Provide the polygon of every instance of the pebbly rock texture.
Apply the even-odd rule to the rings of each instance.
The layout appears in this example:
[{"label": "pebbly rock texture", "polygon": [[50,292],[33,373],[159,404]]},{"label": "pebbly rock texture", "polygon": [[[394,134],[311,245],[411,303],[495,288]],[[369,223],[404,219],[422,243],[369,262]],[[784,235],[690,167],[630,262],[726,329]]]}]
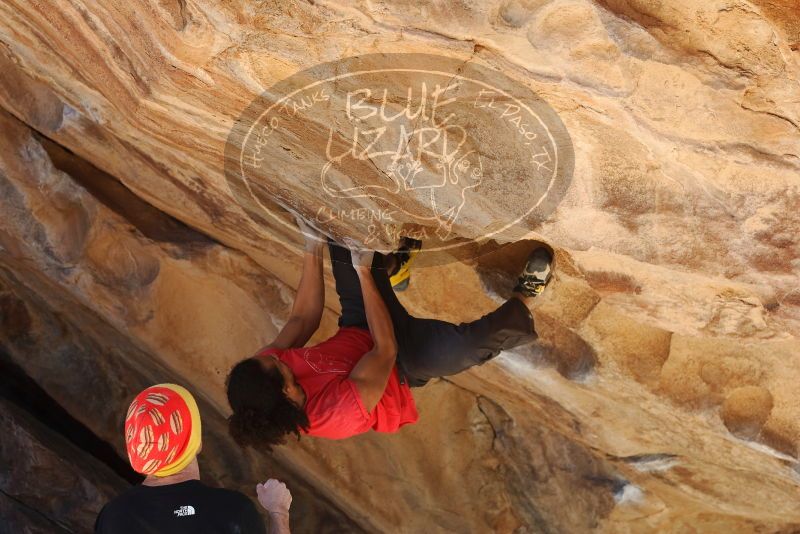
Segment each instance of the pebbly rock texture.
[{"label": "pebbly rock texture", "polygon": [[[512,0],[500,2],[355,2],[273,3],[152,0],[144,3],[66,1],[53,4],[11,0],[0,5],[0,342],[3,365],[16,366],[98,443],[107,443],[123,456],[119,421],[131,397],[149,382],[179,380],[201,397],[206,431],[201,468],[210,481],[247,491],[268,475],[286,478],[293,489],[296,531],[467,532],[791,532],[798,529],[800,410],[796,385],[800,379],[800,106],[798,9],[791,1]],[[230,365],[269,341],[286,319],[298,279],[297,238],[281,218],[255,218],[226,172],[228,136],[252,101],[277,83],[321,63],[374,53],[436,54],[498,72],[540,97],[557,113],[570,138],[575,167],[553,212],[523,222],[514,236],[499,236],[481,256],[420,260],[402,300],[414,314],[464,322],[489,311],[506,296],[534,238],[556,248],[556,278],[533,310],[540,341],[503,354],[491,363],[416,391],[422,421],[394,435],[364,435],[341,443],[304,439],[267,454],[239,451],[225,433],[224,375]],[[3,456],[20,454],[43,474],[30,481],[21,469],[2,470],[0,508],[13,531],[87,530],[102,501],[127,483],[116,459],[67,440],[45,415],[3,391]],[[298,120],[280,143],[264,143],[261,154],[272,166],[261,197],[277,212],[287,203],[307,216],[337,207],[297,172],[321,146],[318,123]],[[518,183],[483,183],[484,201],[469,205],[453,227],[452,240],[473,240],[524,203]],[[86,499],[58,509],[69,473],[82,478]],[[340,237],[364,239],[365,220],[322,224]],[[317,340],[334,332],[337,306],[328,270],[327,310]],[[394,170],[377,166],[352,175],[353,186],[370,187]],[[494,163],[491,134],[474,147],[484,162]],[[349,209],[383,207],[374,197],[341,201]],[[388,196],[414,214],[423,198]],[[422,160],[422,172],[433,173],[437,162]]]}]

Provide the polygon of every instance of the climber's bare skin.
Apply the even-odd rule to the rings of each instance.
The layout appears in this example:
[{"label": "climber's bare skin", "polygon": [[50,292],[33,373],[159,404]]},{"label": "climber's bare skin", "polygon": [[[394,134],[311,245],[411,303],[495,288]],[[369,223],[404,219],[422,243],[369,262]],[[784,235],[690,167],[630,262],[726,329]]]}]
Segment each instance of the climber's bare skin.
[{"label": "climber's bare skin", "polygon": [[[397,352],[397,343],[390,315],[373,279],[370,268],[374,252],[357,250],[354,246],[351,250],[352,264],[359,278],[370,334],[373,341],[373,348],[362,356],[349,374],[349,378],[355,385],[366,410],[371,411],[379,402],[395,364]],[[324,304],[324,285],[322,273],[322,262],[324,237],[300,218],[296,217],[298,225],[306,240],[301,280],[289,320],[273,342],[267,348],[285,349],[304,346],[318,328],[320,323]],[[274,356],[261,354],[257,357],[266,368],[276,366],[284,379],[284,394],[300,407],[305,407],[307,396],[287,365]]]},{"label": "climber's bare skin", "polygon": [[[371,277],[369,266],[372,262],[373,252],[365,253],[351,251],[354,266],[361,282],[368,322],[371,314],[373,319],[369,326],[376,348],[365,356],[353,370],[350,377],[368,397],[362,401],[371,409],[379,401],[396,359],[388,356],[392,349],[396,354],[397,344],[391,324],[386,307]],[[319,327],[325,299],[325,286],[322,276],[322,262],[325,239],[318,231],[309,225],[301,217],[296,217],[298,227],[305,237],[305,251],[303,257],[303,269],[294,303],[289,319],[273,342],[264,348],[284,349],[304,346]],[[284,390],[288,398],[301,407],[305,406],[306,394],[297,382],[288,366],[273,355],[263,355],[257,356],[266,367],[278,366],[286,384]],[[525,290],[524,285],[518,284],[510,297],[523,303],[531,311],[536,294]],[[387,271],[392,272],[397,260],[393,255],[387,255]],[[525,271],[529,274],[542,266],[541,259],[538,265],[528,264]],[[546,284],[550,277],[549,260],[547,260],[547,272],[539,275]],[[373,326],[382,340],[374,340]]]},{"label": "climber's bare skin", "polygon": [[226,381],[227,393],[233,412],[229,422],[234,437],[240,444],[270,447],[283,443],[286,435],[303,433],[316,437],[342,439],[373,430],[380,432],[392,432],[419,419],[411,388],[423,386],[433,379],[455,375],[486,362],[504,351],[534,340],[536,336],[531,310],[532,298],[543,290],[549,278],[552,255],[541,246],[532,252],[514,290],[515,294],[495,309],[472,321],[457,324],[433,318],[420,318],[409,314],[395,293],[382,255],[346,248],[332,241],[327,241],[336,288],[342,310],[338,320],[339,332],[317,346],[318,350],[290,351],[305,346],[320,324],[325,290],[322,275],[323,238],[299,219],[298,224],[307,238],[302,272],[296,298],[288,321],[272,343],[250,358],[243,359],[233,367]]},{"label": "climber's bare skin", "polygon": [[[390,375],[396,363],[398,346],[391,317],[372,276],[370,267],[373,262],[373,252],[363,252],[351,246],[352,263],[359,279],[369,330],[374,342],[373,348],[360,359],[349,375],[350,380],[355,384],[367,411],[371,411],[379,402],[384,392]],[[296,217],[299,228],[306,238],[302,274],[294,304],[289,319],[274,341],[267,348],[285,349],[304,346],[319,327],[324,303],[324,283],[322,278],[324,237],[300,218]],[[537,254],[533,252],[511,297],[519,301],[530,311],[535,297],[549,280],[550,270],[549,251],[547,256],[533,257]],[[297,381],[290,368],[273,354],[263,354],[263,349],[257,358],[265,368],[277,368],[284,379],[284,394],[299,407],[304,408],[307,401],[306,393]],[[388,261],[393,262],[397,259],[389,254]],[[387,268],[391,273],[391,262]]]}]

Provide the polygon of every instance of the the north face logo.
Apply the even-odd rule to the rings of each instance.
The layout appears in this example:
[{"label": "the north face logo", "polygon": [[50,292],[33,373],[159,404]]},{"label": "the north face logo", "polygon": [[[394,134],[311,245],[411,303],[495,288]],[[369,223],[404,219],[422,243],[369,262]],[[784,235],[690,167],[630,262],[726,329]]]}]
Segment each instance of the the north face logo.
[{"label": "the north face logo", "polygon": [[194,506],[188,505],[186,506],[182,506],[177,509],[173,511],[176,517],[181,517],[195,515],[195,511]]}]

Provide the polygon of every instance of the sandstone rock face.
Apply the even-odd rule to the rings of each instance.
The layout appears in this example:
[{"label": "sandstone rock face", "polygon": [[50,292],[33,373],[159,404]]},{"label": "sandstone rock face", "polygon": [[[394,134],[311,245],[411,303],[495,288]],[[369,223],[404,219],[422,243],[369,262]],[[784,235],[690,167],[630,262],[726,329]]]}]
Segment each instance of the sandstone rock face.
[{"label": "sandstone rock face", "polygon": [[[359,2],[269,3],[154,0],[135,4],[116,1],[46,3],[10,0],[0,5],[0,349],[0,364],[17,367],[94,438],[124,455],[119,422],[131,397],[148,383],[171,380],[183,382],[200,397],[206,431],[201,467],[209,481],[248,491],[268,475],[286,478],[293,490],[297,531],[466,532],[790,532],[800,528],[797,457],[800,452],[800,275],[800,13],[792,1],[517,0],[481,2]],[[366,434],[342,443],[303,439],[268,454],[238,450],[225,433],[224,375],[231,364],[270,341],[287,317],[299,276],[297,240],[283,207],[292,207],[335,235],[365,241],[372,221],[362,217],[320,219],[319,213],[387,210],[403,211],[401,230],[466,245],[469,252],[422,256],[402,300],[413,314],[465,322],[489,311],[507,296],[532,240],[544,240],[556,249],[556,277],[533,311],[540,339],[468,372],[415,390],[422,421],[393,435]],[[329,127],[346,128],[335,113],[347,102],[333,98],[328,115],[300,114],[276,142],[263,141],[258,154],[267,163],[256,194],[230,178],[230,140],[255,100],[278,101],[280,82],[350,58],[387,54],[439,55],[455,65],[498,72],[496,86],[538,97],[555,113],[568,136],[551,145],[573,157],[552,209],[527,212],[509,230],[486,237],[529,201],[522,177],[541,161],[518,166],[502,136],[479,123],[450,125],[471,135],[448,178],[470,176],[469,188],[443,190],[445,204],[469,199],[463,210],[435,212],[449,233],[437,233],[423,219],[427,190],[369,189],[398,182],[399,166],[371,157],[326,168],[338,189],[314,183]],[[0,510],[14,531],[87,530],[103,501],[128,483],[107,457],[89,454],[3,390],[2,459],[22,455],[26,462],[1,474]],[[454,159],[432,157],[444,137],[408,142],[431,148],[406,168],[430,180]],[[326,313],[317,340],[334,332],[338,305],[327,270]],[[81,478],[82,499],[60,501],[70,477]],[[463,95],[474,89],[455,83],[463,117],[470,117]],[[332,200],[328,191],[369,191]],[[253,210],[249,198],[277,217]],[[391,246],[387,233],[374,246]]]},{"label": "sandstone rock face", "polygon": [[39,427],[15,406],[4,402],[2,419],[0,423],[4,438],[2,445],[2,458],[7,471],[4,476],[0,507],[3,519],[2,532],[71,532],[83,530],[94,522],[98,509],[109,499],[125,488],[126,482],[115,476],[107,466],[95,461],[85,452],[69,444],[62,438],[48,429]]}]

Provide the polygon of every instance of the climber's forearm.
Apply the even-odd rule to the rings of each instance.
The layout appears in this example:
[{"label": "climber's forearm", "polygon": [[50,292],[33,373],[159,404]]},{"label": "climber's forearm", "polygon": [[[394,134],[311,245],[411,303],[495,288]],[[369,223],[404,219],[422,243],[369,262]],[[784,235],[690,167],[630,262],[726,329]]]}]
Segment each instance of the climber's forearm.
[{"label": "climber's forearm", "polygon": [[374,343],[374,348],[393,360],[397,351],[397,343],[393,324],[387,307],[378,289],[371,272],[371,268],[360,266],[354,266],[359,278],[368,326]]},{"label": "climber's forearm", "polygon": [[324,305],[323,258],[323,244],[308,246],[304,252],[302,273],[292,310],[286,324],[273,342],[268,346],[283,349],[304,346],[318,328],[320,323]]},{"label": "climber's forearm", "polygon": [[290,523],[288,514],[270,514],[270,525],[269,534],[290,534]]},{"label": "climber's forearm", "polygon": [[323,259],[324,245],[320,244],[313,247],[309,246],[303,256],[303,270],[290,317],[302,322],[301,336],[305,339],[298,340],[298,346],[303,346],[318,328],[321,320],[324,304]]},{"label": "climber's forearm", "polygon": [[368,325],[373,341],[373,348],[361,358],[350,373],[349,378],[354,384],[358,391],[365,409],[369,412],[377,405],[383,395],[390,375],[395,364],[398,347],[390,314],[378,290],[371,273],[369,267],[355,266],[360,280]]}]

